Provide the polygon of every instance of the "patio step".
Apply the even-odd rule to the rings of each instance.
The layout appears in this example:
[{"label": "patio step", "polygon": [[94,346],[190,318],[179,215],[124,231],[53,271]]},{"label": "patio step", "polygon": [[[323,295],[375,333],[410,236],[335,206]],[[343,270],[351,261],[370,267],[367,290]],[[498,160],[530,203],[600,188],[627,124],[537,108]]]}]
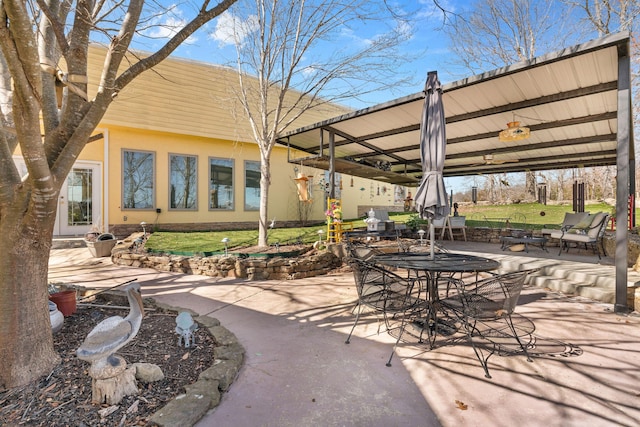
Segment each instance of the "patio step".
[{"label": "patio step", "polygon": [[560,292],[565,294],[581,296],[605,303],[615,303],[615,286],[605,286],[563,279],[552,276],[532,276],[528,284],[538,287]]},{"label": "patio step", "polygon": [[[615,303],[615,267],[596,264],[577,263],[568,261],[556,261],[531,258],[510,257],[502,260],[501,270],[510,271],[533,268],[541,268],[538,272],[529,276],[527,283],[533,286],[549,289],[567,294],[581,296],[605,303]],[[629,277],[629,286],[633,288],[636,277]]]},{"label": "patio step", "polygon": [[[454,241],[450,243],[447,249],[496,259],[501,262],[501,273],[535,268],[539,268],[538,272],[529,276],[528,283],[533,286],[544,288],[570,295],[582,296],[597,301],[608,304],[615,304],[616,286],[616,271],[615,260],[610,256],[604,256],[600,260],[589,251],[572,251],[568,253],[564,252],[560,255],[555,251],[544,251],[538,248],[533,248],[529,253],[504,251],[498,245],[486,243]],[[627,305],[640,312],[640,272],[630,268],[627,271]]]},{"label": "patio step", "polygon": [[67,249],[74,248],[87,247],[83,237],[54,237],[52,240],[52,249]]}]

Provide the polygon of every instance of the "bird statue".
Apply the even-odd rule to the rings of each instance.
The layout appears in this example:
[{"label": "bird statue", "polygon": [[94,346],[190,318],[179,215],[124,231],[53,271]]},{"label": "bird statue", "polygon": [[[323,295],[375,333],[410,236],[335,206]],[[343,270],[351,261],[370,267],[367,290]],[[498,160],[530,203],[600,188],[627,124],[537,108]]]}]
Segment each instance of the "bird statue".
[{"label": "bird statue", "polygon": [[130,308],[129,314],[124,318],[117,316],[113,316],[103,320],[92,329],[76,352],[78,358],[92,363],[92,369],[100,370],[109,366],[116,367],[121,363],[121,359],[114,356],[115,352],[124,346],[135,337],[139,330],[144,312],[143,304],[139,284],[132,284],[125,288]]}]

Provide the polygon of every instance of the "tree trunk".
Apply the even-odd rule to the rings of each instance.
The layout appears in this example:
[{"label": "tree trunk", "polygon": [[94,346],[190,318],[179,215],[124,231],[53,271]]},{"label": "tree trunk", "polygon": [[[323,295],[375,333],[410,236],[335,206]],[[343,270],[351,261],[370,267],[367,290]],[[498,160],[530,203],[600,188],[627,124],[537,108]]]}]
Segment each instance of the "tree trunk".
[{"label": "tree trunk", "polygon": [[0,310],[3,320],[0,324],[0,390],[24,385],[44,374],[48,374],[61,360],[54,350],[48,306],[48,261],[55,219],[56,194],[52,202],[46,202],[45,210],[50,214],[43,216],[43,205],[34,210],[35,201],[31,203],[28,209],[19,209],[25,205],[19,203],[0,209],[0,236],[3,242],[3,252],[0,258]]},{"label": "tree trunk", "polygon": [[259,222],[258,246],[264,247],[268,246],[268,233],[267,229],[268,215],[268,196],[270,184],[270,150],[265,155],[264,150],[261,149],[261,162],[260,199]]},{"label": "tree trunk", "polygon": [[527,171],[525,175],[526,187],[526,195],[527,201],[532,201],[537,199],[536,194],[537,180],[536,173],[532,171]]}]

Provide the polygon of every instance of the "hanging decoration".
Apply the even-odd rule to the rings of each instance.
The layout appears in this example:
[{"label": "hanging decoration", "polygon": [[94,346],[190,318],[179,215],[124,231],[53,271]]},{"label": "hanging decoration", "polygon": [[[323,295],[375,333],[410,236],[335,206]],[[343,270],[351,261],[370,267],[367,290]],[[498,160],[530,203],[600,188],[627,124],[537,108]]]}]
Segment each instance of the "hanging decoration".
[{"label": "hanging decoration", "polygon": [[296,184],[299,200],[303,202],[311,202],[311,198],[309,192],[308,184],[309,178],[301,172],[298,172],[296,177],[294,180]]},{"label": "hanging decoration", "polygon": [[520,121],[513,121],[508,123],[507,124],[507,128],[499,133],[499,140],[505,142],[521,140],[526,139],[530,137],[530,130],[528,127],[520,126]]},{"label": "hanging decoration", "polygon": [[354,187],[354,181],[353,177],[351,177],[350,182],[350,187]]}]

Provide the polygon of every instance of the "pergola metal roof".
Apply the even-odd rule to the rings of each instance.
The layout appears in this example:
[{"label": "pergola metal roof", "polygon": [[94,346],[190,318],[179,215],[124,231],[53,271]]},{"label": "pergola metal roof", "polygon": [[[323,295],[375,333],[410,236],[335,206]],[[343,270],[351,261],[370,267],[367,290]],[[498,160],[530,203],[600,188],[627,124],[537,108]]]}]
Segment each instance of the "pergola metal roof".
[{"label": "pergola metal roof", "polygon": [[[444,176],[450,176],[558,169],[594,166],[617,165],[616,211],[620,219],[628,215],[627,197],[635,192],[635,167],[631,110],[630,69],[630,34],[623,32],[461,80],[443,85],[443,102],[445,111],[447,143]],[[411,95],[314,124],[285,134],[278,142],[289,146],[289,161],[294,163],[395,184],[417,186],[422,174],[419,147],[419,127],[424,92]],[[615,311],[627,311],[627,227],[618,226],[616,232],[616,272]],[[498,135],[510,121],[519,121],[531,130],[531,138],[510,142],[499,141]],[[483,155],[493,155],[494,159],[505,163],[488,164],[483,161]]]},{"label": "pergola metal roof", "polygon": [[[620,33],[496,70],[443,85],[443,101],[446,118],[447,148],[444,175],[450,176],[611,165],[615,165],[617,145],[619,58],[629,56],[629,33]],[[420,117],[422,113],[424,92],[415,94],[340,116],[287,133],[279,141],[291,147],[290,162],[330,170],[330,140],[333,139],[335,172],[397,184],[418,185],[422,174],[419,147]],[[529,139],[510,142],[500,142],[497,135],[510,121],[518,121],[532,131]],[[483,155],[492,155],[497,164],[484,164]]]}]

